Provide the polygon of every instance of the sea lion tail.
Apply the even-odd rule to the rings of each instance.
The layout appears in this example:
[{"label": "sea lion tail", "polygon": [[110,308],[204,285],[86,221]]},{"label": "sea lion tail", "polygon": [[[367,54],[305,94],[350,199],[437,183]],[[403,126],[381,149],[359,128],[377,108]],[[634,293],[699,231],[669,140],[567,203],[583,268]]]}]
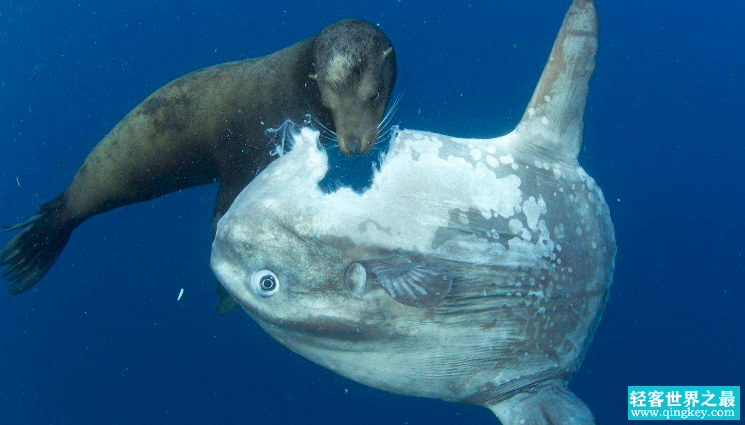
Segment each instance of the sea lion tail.
[{"label": "sea lion tail", "polygon": [[551,425],[555,424],[570,425],[595,425],[596,421],[588,407],[573,393],[568,389],[565,382],[550,380],[515,395],[494,405],[489,407],[497,416],[503,425]]},{"label": "sea lion tail", "polygon": [[576,161],[582,144],[583,121],[586,99],[589,91],[588,84],[595,67],[595,56],[597,49],[598,25],[595,7],[592,0],[575,0],[566,15],[540,79],[516,132],[521,141],[555,158],[570,161]]},{"label": "sea lion tail", "polygon": [[25,292],[37,283],[50,269],[61,253],[78,223],[68,218],[64,211],[64,198],[60,197],[41,206],[37,214],[26,220],[12,226],[0,227],[0,231],[19,231],[0,251],[0,267],[7,266],[3,276],[10,284],[8,292],[15,295]]}]

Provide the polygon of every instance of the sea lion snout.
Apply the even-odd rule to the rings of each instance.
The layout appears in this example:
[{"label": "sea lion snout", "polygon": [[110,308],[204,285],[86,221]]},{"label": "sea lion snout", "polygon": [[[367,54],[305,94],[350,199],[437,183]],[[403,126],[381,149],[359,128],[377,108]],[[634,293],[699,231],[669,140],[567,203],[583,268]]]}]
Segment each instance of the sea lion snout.
[{"label": "sea lion snout", "polygon": [[361,147],[362,147],[360,138],[356,136],[352,136],[348,138],[347,138],[344,144],[346,148],[347,151],[352,154],[359,153],[361,152]]},{"label": "sea lion snout", "polygon": [[381,121],[383,116],[383,110],[372,105],[366,105],[356,99],[338,102],[332,109],[336,130],[336,134],[339,147],[343,153],[350,155],[364,153],[370,150],[375,144],[378,137],[378,125]]},{"label": "sea lion snout", "polygon": [[378,136],[377,129],[363,134],[365,135],[361,136],[359,131],[354,131],[349,135],[338,135],[337,139],[339,147],[344,154],[351,155],[368,152],[375,144]]}]

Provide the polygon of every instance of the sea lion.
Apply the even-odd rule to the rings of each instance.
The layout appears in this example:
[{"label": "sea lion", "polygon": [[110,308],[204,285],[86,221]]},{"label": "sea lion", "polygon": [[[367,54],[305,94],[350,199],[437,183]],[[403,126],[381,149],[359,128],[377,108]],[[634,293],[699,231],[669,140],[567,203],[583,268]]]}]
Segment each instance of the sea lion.
[{"label": "sea lion", "polygon": [[609,208],[598,185],[577,162],[582,142],[583,116],[597,45],[597,21],[592,0],[575,0],[565,19],[546,66],[520,124],[509,134],[491,139],[460,139],[432,133],[408,130],[397,133],[368,190],[360,194],[346,188],[325,194],[317,187],[328,167],[327,154],[318,147],[318,133],[308,128],[296,135],[293,149],[270,165],[246,187],[219,222],[210,263],[217,277],[247,312],[276,340],[304,357],[358,382],[392,392],[484,406],[492,410],[504,425],[595,424],[591,410],[566,386],[582,362],[605,306],[614,271],[616,244]]},{"label": "sea lion", "polygon": [[396,79],[396,58],[391,41],[374,25],[360,20],[346,19],[327,26],[318,35],[266,56],[223,64],[196,71],[173,81],[156,91],[129,113],[92,150],[65,191],[52,201],[42,205],[36,215],[4,230],[20,232],[0,250],[0,265],[9,266],[3,275],[11,284],[8,289],[11,294],[23,293],[37,283],[56,261],[74,229],[88,218],[122,206],[145,201],[182,189],[216,182],[220,182],[212,229],[237,195],[271,159],[271,150],[267,145],[266,129],[279,128],[286,119],[301,123],[308,114],[327,135],[337,138],[340,149],[349,155],[370,150],[378,137],[378,131]]}]

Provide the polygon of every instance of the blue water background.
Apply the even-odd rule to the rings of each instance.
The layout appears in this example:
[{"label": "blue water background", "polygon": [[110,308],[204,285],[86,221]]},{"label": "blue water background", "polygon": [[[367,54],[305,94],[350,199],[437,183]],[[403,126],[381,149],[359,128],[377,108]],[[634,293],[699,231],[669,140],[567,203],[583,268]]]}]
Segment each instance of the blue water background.
[{"label": "blue water background", "polygon": [[[741,1],[638,1],[600,1],[600,48],[589,98],[581,163],[602,188],[610,206],[618,240],[617,267],[608,305],[583,366],[569,386],[588,404],[602,425],[626,423],[627,385],[744,385],[744,331],[745,147],[745,4]],[[78,229],[52,271],[31,292],[16,297],[0,294],[0,424],[350,424],[497,424],[491,412],[481,408],[389,394],[351,382],[291,353],[272,340],[241,310],[222,316],[214,314],[213,278],[209,266],[211,217],[216,188],[213,184],[94,217]],[[461,136],[484,137],[505,134],[518,122],[535,86],[569,2],[537,0],[507,1],[367,1],[363,2],[135,1],[124,2],[4,1],[0,7],[0,223],[22,220],[64,189],[89,151],[124,115],[158,87],[179,76],[205,66],[269,53],[313,34],[334,20],[356,16],[380,25],[396,46],[399,69],[398,90],[406,90],[397,117],[402,126]]]}]

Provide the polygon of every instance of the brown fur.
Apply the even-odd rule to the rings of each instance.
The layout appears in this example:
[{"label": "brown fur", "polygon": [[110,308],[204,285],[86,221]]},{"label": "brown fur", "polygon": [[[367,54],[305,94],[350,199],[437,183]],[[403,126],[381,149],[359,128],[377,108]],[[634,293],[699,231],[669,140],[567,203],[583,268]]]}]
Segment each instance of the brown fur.
[{"label": "brown fur", "polygon": [[[8,291],[15,294],[26,291],[40,280],[60,254],[75,227],[90,217],[129,204],[145,201],[182,189],[215,182],[220,182],[212,229],[238,194],[271,159],[269,141],[264,130],[279,127],[287,118],[299,124],[312,112],[326,128],[335,129],[332,112],[323,105],[319,83],[308,75],[316,72],[314,62],[314,44],[316,36],[266,56],[223,64],[199,70],[177,79],[156,91],[130,112],[95,146],[66,189],[58,198],[42,207],[37,215],[24,222],[5,230],[21,230],[0,252],[0,266],[8,265],[4,277],[12,283]],[[384,35],[367,22],[348,20],[360,35],[375,33],[387,41]],[[218,292],[228,305],[221,305],[221,310],[231,307],[218,287]],[[384,78],[378,66],[371,70]],[[392,88],[393,82],[387,81],[386,86]]]}]

